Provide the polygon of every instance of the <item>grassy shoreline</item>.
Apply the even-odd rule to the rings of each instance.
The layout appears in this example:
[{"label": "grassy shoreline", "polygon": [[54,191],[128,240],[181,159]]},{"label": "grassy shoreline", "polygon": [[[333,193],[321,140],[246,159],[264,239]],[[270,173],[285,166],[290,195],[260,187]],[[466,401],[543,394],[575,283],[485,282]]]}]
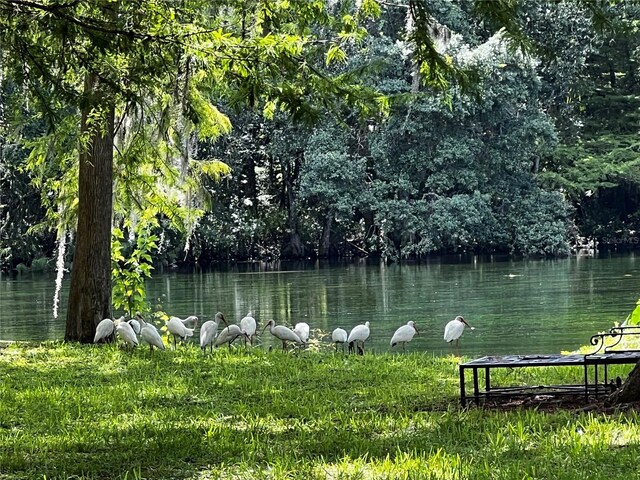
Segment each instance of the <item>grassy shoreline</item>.
[{"label": "grassy shoreline", "polygon": [[[562,479],[637,479],[637,459],[640,452],[640,416],[634,411],[610,414],[565,410],[547,412],[535,409],[497,410],[459,407],[458,358],[438,357],[422,353],[349,356],[320,352],[290,353],[220,349],[206,356],[193,347],[153,354],[143,349],[131,353],[111,346],[82,346],[48,342],[41,345],[14,344],[0,350],[0,478],[133,478],[226,479],[301,478],[366,479],[370,478],[479,479],[557,478]],[[552,368],[499,372],[494,380],[499,383],[561,383],[580,376],[580,369]]]}]

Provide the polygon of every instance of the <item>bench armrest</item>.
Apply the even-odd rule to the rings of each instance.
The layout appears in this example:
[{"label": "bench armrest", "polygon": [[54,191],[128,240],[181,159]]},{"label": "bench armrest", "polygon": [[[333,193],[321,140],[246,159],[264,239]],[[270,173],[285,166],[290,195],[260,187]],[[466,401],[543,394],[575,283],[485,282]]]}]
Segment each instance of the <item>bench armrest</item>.
[{"label": "bench armrest", "polygon": [[[599,353],[632,352],[638,351],[638,349],[615,349],[620,343],[624,337],[636,336],[640,336],[640,326],[625,326],[621,327],[613,327],[607,332],[594,335],[590,338],[590,344],[598,348],[593,352],[587,355],[595,355]],[[614,343],[607,344],[607,339],[609,339]]]}]

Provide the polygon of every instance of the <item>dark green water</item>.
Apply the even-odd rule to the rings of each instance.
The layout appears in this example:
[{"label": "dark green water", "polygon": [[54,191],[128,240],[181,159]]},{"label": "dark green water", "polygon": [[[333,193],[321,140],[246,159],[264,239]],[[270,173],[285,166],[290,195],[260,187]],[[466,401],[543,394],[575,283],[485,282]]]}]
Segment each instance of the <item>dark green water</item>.
[{"label": "dark green water", "polygon": [[[407,348],[412,351],[447,353],[450,347],[442,341],[444,325],[458,314],[463,315],[476,330],[466,331],[461,341],[461,353],[470,355],[516,353],[540,353],[574,349],[588,342],[590,335],[623,321],[640,297],[640,257],[629,255],[603,258],[578,257],[559,260],[522,261],[496,261],[475,259],[452,261],[438,260],[416,265],[353,264],[338,266],[283,267],[278,271],[261,270],[257,267],[236,267],[226,272],[158,273],[148,286],[152,309],[183,317],[194,314],[205,320],[212,319],[216,311],[223,311],[228,320],[238,322],[250,309],[261,326],[270,319],[290,325],[303,320],[313,328],[328,332],[338,326],[347,330],[367,320],[371,322],[370,348],[376,351],[388,350],[390,338],[396,328],[413,319],[421,332]],[[69,278],[65,279],[59,318],[53,319],[54,275],[24,275],[13,278],[0,277],[0,340],[36,340],[63,338],[66,300]],[[267,346],[273,342],[267,331],[263,338]]]}]

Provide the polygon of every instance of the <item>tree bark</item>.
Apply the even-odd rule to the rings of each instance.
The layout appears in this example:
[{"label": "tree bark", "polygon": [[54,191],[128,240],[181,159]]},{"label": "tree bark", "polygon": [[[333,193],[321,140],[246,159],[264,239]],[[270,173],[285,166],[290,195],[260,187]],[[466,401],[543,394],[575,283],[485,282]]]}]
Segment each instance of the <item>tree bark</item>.
[{"label": "tree bark", "polygon": [[322,258],[332,258],[337,256],[336,250],[333,246],[331,241],[332,237],[331,233],[332,231],[332,226],[334,218],[334,212],[331,208],[326,215],[320,242],[318,250],[318,255]]},{"label": "tree bark", "polygon": [[640,363],[637,363],[627,378],[621,386],[613,391],[609,396],[606,403],[613,404],[619,404],[637,402],[640,400]]},{"label": "tree bark", "polygon": [[300,167],[300,158],[296,157],[292,166],[288,161],[284,169],[285,179],[284,177],[285,197],[286,203],[289,234],[282,249],[281,256],[284,258],[295,259],[304,258],[306,254],[307,249],[301,239],[299,232],[299,224],[297,208],[297,195],[295,183],[298,178]]},{"label": "tree bark", "polygon": [[609,68],[609,76],[610,84],[611,88],[616,88],[616,73],[615,69],[613,65],[610,65]]},{"label": "tree bark", "polygon": [[[81,112],[81,130],[82,138],[88,138],[87,145],[81,145],[79,161],[78,220],[67,313],[65,341],[92,342],[96,326],[101,320],[112,316],[111,301],[112,286],[111,269],[111,231],[113,204],[112,196],[113,190],[114,108],[109,94],[103,89],[97,76],[88,73],[85,79],[85,97]],[[89,121],[90,116],[98,111],[102,112],[102,122]]]}]

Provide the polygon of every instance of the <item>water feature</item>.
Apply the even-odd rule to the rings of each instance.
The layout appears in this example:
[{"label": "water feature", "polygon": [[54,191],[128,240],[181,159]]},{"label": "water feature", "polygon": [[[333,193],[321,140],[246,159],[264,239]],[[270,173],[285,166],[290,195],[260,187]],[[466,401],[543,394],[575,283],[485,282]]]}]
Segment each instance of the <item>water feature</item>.
[{"label": "water feature", "polygon": [[[389,265],[369,261],[338,265],[310,264],[281,265],[279,271],[254,265],[238,265],[223,271],[198,271],[191,273],[157,272],[148,285],[148,298],[153,309],[184,317],[194,313],[204,320],[212,319],[216,311],[223,311],[228,319],[237,323],[250,309],[261,326],[271,319],[290,325],[302,320],[327,333],[337,326],[348,329],[367,320],[371,322],[371,348],[376,351],[388,351],[390,337],[395,329],[409,320],[416,322],[421,334],[407,347],[412,351],[447,353],[450,347],[442,341],[444,324],[460,313],[477,329],[465,332],[461,342],[461,353],[472,355],[515,353],[546,353],[573,349],[587,342],[590,335],[623,321],[640,296],[640,257],[626,255],[600,258],[578,257],[556,260],[501,261],[476,257],[437,259],[419,264]],[[69,279],[63,285],[60,317],[53,319],[54,275],[24,274],[16,277],[0,276],[0,340],[32,340],[61,339],[64,335],[65,309]],[[274,343],[267,331],[263,338],[266,346]]]}]

